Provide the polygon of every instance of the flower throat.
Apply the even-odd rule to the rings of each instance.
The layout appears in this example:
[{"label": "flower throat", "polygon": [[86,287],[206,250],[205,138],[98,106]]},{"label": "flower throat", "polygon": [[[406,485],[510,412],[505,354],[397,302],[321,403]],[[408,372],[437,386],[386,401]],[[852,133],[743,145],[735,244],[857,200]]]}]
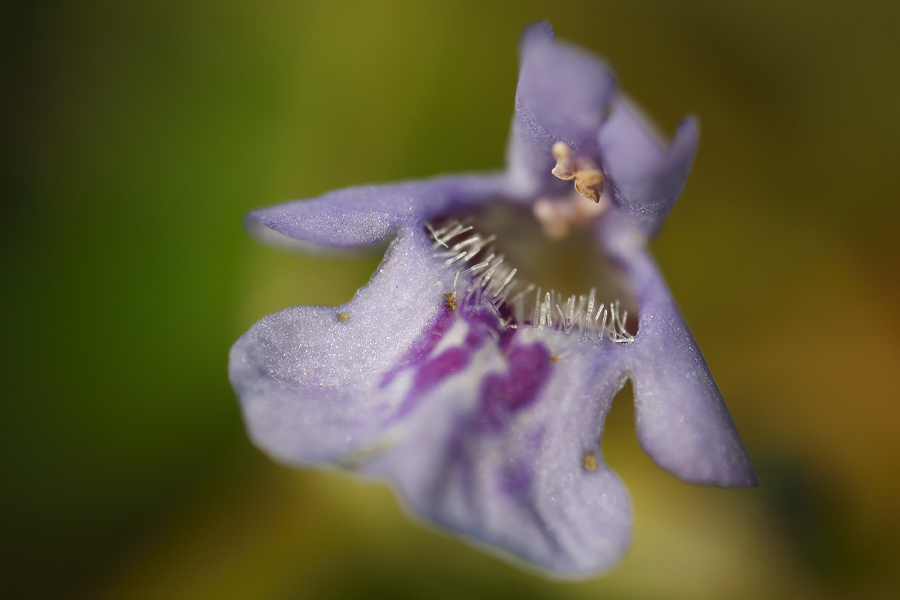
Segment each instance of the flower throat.
[{"label": "flower throat", "polygon": [[[636,301],[624,273],[594,248],[586,232],[573,233],[562,240],[550,240],[544,236],[538,223],[523,210],[513,207],[502,207],[480,212],[465,219],[445,218],[426,225],[434,254],[452,274],[452,287],[445,292],[446,306],[451,310],[477,306],[486,307],[496,313],[501,329],[530,327],[554,330],[586,340],[607,340],[618,343],[630,343],[637,331]],[[569,293],[573,289],[589,289],[589,293]]]}]

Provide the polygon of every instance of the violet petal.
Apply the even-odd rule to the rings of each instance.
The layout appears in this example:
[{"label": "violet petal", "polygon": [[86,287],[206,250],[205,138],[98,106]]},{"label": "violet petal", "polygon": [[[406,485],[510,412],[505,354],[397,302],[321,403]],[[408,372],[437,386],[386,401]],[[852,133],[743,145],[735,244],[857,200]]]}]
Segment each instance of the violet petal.
[{"label": "violet petal", "polygon": [[612,113],[599,134],[599,144],[602,164],[613,188],[615,202],[644,233],[651,234],[656,233],[683,189],[689,173],[697,145],[699,130],[696,120],[690,116],[681,122],[671,143],[666,147],[659,134],[631,102],[620,96],[614,103]]},{"label": "violet petal", "polygon": [[638,337],[630,350],[636,355],[632,364],[636,426],[640,445],[657,465],[682,480],[690,483],[726,487],[752,487],[760,483],[732,420],[730,414],[694,339],[683,320],[666,286],[649,256],[644,255],[631,261],[631,274],[637,284],[641,312]]},{"label": "violet petal", "polygon": [[571,187],[550,175],[555,163],[551,151],[553,144],[562,140],[575,149],[576,154],[593,157],[597,154],[597,137],[604,120],[607,107],[612,101],[616,90],[615,79],[604,63],[595,56],[572,46],[554,41],[552,28],[543,21],[526,30],[520,48],[521,64],[516,94],[515,115],[508,154],[508,165],[510,184],[517,193],[532,195],[540,193],[548,186],[557,190],[566,190]]},{"label": "violet petal", "polygon": [[[615,565],[631,542],[631,505],[623,482],[604,464],[598,441],[613,397],[625,381],[623,366],[612,353],[597,352],[570,342],[558,331],[549,336],[571,351],[557,362],[549,361],[550,352],[532,331],[522,330],[503,354],[495,343],[484,343],[464,375],[447,381],[421,403],[420,410],[411,415],[396,445],[365,467],[368,473],[391,478],[414,514],[455,531],[476,544],[565,576],[593,573]],[[484,381],[481,392],[473,394],[472,382]]]},{"label": "violet petal", "polygon": [[298,200],[251,212],[247,218],[248,226],[262,225],[292,239],[324,246],[347,248],[378,242],[395,233],[400,224],[422,223],[433,215],[472,208],[492,200],[500,200],[504,195],[504,178],[500,175],[447,177],[387,185],[361,186],[334,191],[311,200]]},{"label": "violet petal", "polygon": [[257,444],[286,463],[301,464],[332,461],[345,462],[379,440],[404,396],[394,387],[382,386],[384,375],[406,355],[441,312],[443,296],[434,284],[437,268],[424,234],[403,229],[388,249],[387,256],[370,283],[360,290],[351,302],[341,307],[294,307],[263,318],[238,340],[230,352],[230,379],[240,398],[247,426]]}]

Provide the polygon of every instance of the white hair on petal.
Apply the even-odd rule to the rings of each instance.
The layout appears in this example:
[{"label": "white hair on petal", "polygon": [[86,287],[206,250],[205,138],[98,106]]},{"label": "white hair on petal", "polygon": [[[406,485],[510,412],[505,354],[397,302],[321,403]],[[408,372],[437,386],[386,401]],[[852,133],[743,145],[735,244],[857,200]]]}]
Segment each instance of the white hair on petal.
[{"label": "white hair on petal", "polygon": [[[532,283],[523,284],[516,279],[517,268],[510,266],[503,255],[498,255],[492,245],[496,239],[495,234],[485,237],[475,231],[470,223],[451,219],[437,229],[428,223],[425,227],[431,239],[435,257],[443,260],[444,267],[454,271],[452,291],[455,295],[461,283],[465,288],[460,303],[476,303],[489,309],[496,315],[500,329],[531,327],[538,329],[552,329],[586,340],[606,340],[616,343],[631,343],[635,336],[627,330],[628,311],[620,308],[620,301],[597,304],[596,289],[592,288],[587,295],[571,295],[567,299],[553,289],[546,291]],[[470,264],[477,256],[479,261]],[[460,282],[461,277],[469,282]]]}]

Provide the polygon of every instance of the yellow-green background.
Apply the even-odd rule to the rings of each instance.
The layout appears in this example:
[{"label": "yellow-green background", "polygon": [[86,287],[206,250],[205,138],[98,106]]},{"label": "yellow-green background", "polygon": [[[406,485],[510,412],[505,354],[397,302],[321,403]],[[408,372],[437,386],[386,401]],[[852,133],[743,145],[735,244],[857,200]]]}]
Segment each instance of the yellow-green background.
[{"label": "yellow-green background", "polygon": [[[806,598],[889,598],[900,590],[898,489],[900,328],[897,236],[900,182],[900,5],[891,2],[743,1],[463,2],[439,1],[347,2],[112,0],[101,2],[15,2],[0,9],[3,176],[0,401],[0,596],[12,598]],[[628,399],[617,402],[603,449],[631,489],[636,514],[635,546],[618,568],[603,578],[576,584],[546,581],[409,522],[386,489],[339,475],[296,471],[276,466],[248,443],[226,375],[227,349],[257,318],[291,304],[342,303],[368,278],[378,258],[352,262],[291,256],[258,245],[241,230],[242,214],[253,208],[349,185],[501,167],[517,72],[516,43],[523,26],[541,17],[551,21],[559,36],[600,52],[614,65],[622,85],[671,133],[681,116],[692,111],[702,120],[701,146],[691,178],[654,251],[718,381],[763,482],[759,490],[724,490],[689,487],[657,469],[636,447]]]}]

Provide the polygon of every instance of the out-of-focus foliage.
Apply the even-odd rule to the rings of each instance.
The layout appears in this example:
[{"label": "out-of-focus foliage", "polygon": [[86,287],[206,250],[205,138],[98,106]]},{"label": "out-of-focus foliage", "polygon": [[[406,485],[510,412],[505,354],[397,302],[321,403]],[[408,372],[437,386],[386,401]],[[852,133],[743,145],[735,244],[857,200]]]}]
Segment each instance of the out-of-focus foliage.
[{"label": "out-of-focus foliage", "polygon": [[[894,3],[811,2],[488,2],[173,2],[16,2],[0,11],[3,195],[0,314],[3,318],[2,361],[0,593],[5,597],[165,598],[438,597],[795,598],[884,597],[897,589],[900,477],[896,367],[900,360],[898,209],[900,42],[894,33],[900,14]],[[687,111],[702,119],[701,147],[692,177],[654,251],[716,377],[764,484],[753,491],[685,487],[654,467],[636,446],[627,393],[612,412],[603,448],[632,491],[637,521],[635,548],[618,569],[598,580],[574,585],[545,581],[408,522],[386,489],[327,474],[293,471],[272,465],[247,441],[225,373],[227,347],[257,318],[289,305],[345,302],[376,267],[377,256],[348,260],[297,257],[256,245],[239,226],[246,210],[343,186],[502,166],[516,78],[516,43],[523,26],[544,17],[560,36],[608,56],[622,83],[669,132]]]}]

